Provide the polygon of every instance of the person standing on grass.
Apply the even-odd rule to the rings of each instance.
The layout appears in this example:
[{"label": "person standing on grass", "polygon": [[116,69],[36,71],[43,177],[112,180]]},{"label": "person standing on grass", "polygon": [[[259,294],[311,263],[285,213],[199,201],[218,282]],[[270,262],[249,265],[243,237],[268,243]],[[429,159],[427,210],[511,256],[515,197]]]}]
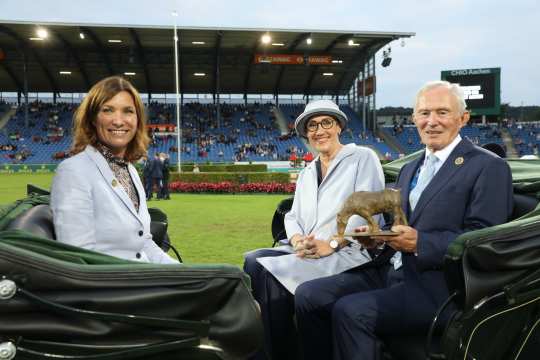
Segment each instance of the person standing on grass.
[{"label": "person standing on grass", "polygon": [[152,196],[152,173],[151,175],[152,167],[152,162],[146,155],[142,158],[144,158],[143,167],[143,178],[146,195],[146,200],[150,200]]},{"label": "person standing on grass", "polygon": [[157,187],[156,194],[157,199],[162,199],[163,177],[163,163],[158,152],[154,153],[154,158],[152,162],[152,172],[151,170],[152,178],[152,187]]},{"label": "person standing on grass", "polygon": [[162,169],[163,176],[162,187],[161,198],[167,200],[171,199],[170,198],[169,188],[170,168],[169,155],[165,153],[160,153],[160,157],[162,161],[162,165],[163,171]]},{"label": "person standing on grass", "polygon": [[[251,278],[253,294],[260,305],[265,332],[265,348],[256,355],[256,359],[281,360],[298,359],[297,348],[297,334],[294,323],[294,294],[296,287],[306,281],[339,273],[372,260],[367,251],[363,251],[359,245],[355,244],[339,252],[335,252],[335,241],[329,241],[332,235],[337,234],[336,216],[347,197],[356,191],[381,191],[384,187],[384,177],[381,165],[375,153],[371,149],[353,144],[345,145],[341,144],[339,136],[346,126],[347,117],[334,102],[327,100],[317,100],[309,103],[302,114],[296,119],[295,126],[298,135],[308,139],[309,143],[320,154],[299,173],[292,209],[285,216],[285,225],[287,238],[282,241],[283,245],[276,248],[255,250],[245,255],[244,270]],[[348,232],[366,223],[360,216],[352,216],[347,227]],[[307,244],[317,244],[320,252],[328,256],[322,257],[306,247]]]},{"label": "person standing on grass", "polygon": [[51,193],[51,206],[56,237],[61,242],[129,260],[167,264],[179,263],[159,248],[152,239],[150,231],[150,217],[147,207],[143,185],[133,164],[146,154],[149,140],[146,132],[144,106],[137,90],[126,80],[118,76],[103,79],[92,87],[74,115],[74,134],[71,152],[73,156],[63,162],[59,165],[53,181]]}]

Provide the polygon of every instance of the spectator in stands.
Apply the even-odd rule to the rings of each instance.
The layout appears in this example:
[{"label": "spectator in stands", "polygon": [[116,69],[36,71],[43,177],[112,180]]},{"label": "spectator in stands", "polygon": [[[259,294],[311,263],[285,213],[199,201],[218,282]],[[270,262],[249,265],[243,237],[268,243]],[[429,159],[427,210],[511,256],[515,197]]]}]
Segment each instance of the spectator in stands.
[{"label": "spectator in stands", "polygon": [[[380,163],[375,153],[370,149],[352,144],[343,146],[338,138],[346,125],[347,117],[334,102],[327,100],[317,100],[309,103],[302,114],[296,119],[295,126],[298,135],[307,138],[310,144],[320,154],[299,175],[291,211],[285,217],[285,226],[288,238],[282,240],[283,246],[271,249],[259,249],[245,255],[244,271],[251,277],[254,298],[259,302],[265,330],[265,349],[271,360],[298,359],[296,351],[297,346],[296,333],[293,319],[294,311],[294,293],[296,286],[307,280],[339,273],[369,260],[369,254],[361,249],[359,245],[353,245],[350,250],[335,252],[334,242],[327,242],[330,237],[337,233],[336,216],[346,198],[355,191],[378,191],[384,189],[384,177]],[[366,222],[358,216],[352,216],[346,229],[350,230]]]},{"label": "spectator in stands", "polygon": [[304,154],[303,159],[305,163],[305,166],[307,166],[313,161],[314,157],[312,153],[308,151]]},{"label": "spectator in stands", "polygon": [[59,164],[52,186],[51,201],[55,230],[58,241],[130,260],[157,263],[177,263],[155,244],[150,233],[150,217],[147,207],[144,189],[138,174],[132,163],[140,159],[147,151],[148,138],[146,133],[144,107],[138,92],[126,79],[116,76],[103,79],[93,86],[75,113],[74,118],[74,137],[71,151],[73,156]]},{"label": "spectator in stands", "polygon": [[[385,261],[369,268],[357,269],[340,274],[306,282],[298,287],[295,296],[296,315],[305,359],[368,360],[381,358],[380,339],[386,335],[401,336],[426,334],[436,312],[450,296],[442,269],[448,245],[462,233],[507,222],[512,210],[512,179],[510,170],[505,161],[461,138],[459,132],[469,119],[463,94],[458,85],[443,81],[428,82],[418,93],[414,110],[414,119],[419,135],[427,149],[421,157],[408,163],[401,169],[396,186],[402,190],[402,202],[409,225],[397,225],[392,227],[397,236],[378,236],[360,241],[372,248],[382,242],[388,246],[384,252],[396,252],[392,262]],[[450,315],[447,310],[438,316],[442,324]]]},{"label": "spectator in stands", "polygon": [[293,151],[290,156],[289,158],[290,166],[293,167],[293,168],[297,166],[297,163],[298,159],[297,155],[295,151]]}]

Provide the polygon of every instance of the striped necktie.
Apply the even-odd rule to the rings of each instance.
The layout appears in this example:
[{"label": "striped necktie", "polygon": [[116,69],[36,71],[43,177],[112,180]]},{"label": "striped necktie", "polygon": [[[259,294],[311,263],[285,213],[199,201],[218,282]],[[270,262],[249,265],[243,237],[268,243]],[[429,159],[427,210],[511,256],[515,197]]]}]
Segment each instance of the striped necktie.
[{"label": "striped necktie", "polygon": [[412,210],[414,210],[423,191],[431,181],[435,174],[436,165],[438,158],[432,154],[429,154],[426,159],[425,166],[420,172],[416,185],[411,191],[409,197],[409,203]]}]

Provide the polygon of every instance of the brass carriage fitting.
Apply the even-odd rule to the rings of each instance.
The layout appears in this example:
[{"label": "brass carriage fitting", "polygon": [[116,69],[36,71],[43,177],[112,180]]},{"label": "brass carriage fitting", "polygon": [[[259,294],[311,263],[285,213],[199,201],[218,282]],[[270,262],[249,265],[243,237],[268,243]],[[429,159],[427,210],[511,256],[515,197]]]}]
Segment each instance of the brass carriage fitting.
[{"label": "brass carriage fitting", "polygon": [[[6,300],[11,298],[15,295],[17,288],[16,283],[10,280],[4,279],[0,281],[0,299],[2,300]],[[0,354],[0,359],[5,359],[1,356]]]}]

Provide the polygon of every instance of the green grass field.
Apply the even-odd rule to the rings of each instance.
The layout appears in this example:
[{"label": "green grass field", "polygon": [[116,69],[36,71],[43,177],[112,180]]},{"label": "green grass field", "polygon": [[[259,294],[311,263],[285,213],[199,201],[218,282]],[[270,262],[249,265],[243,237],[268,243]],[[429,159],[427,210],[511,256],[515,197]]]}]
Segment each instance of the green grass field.
[{"label": "green grass field", "polygon": [[[165,201],[150,201],[148,206],[162,209],[169,216],[169,235],[174,245],[178,249],[185,263],[226,263],[241,266],[244,252],[255,248],[272,246],[272,239],[270,227],[273,214],[278,202],[290,195],[215,195],[171,194],[171,200]],[[26,184],[31,183],[40,187],[49,188],[52,180],[53,174],[1,174],[0,179],[0,205],[9,203],[18,199],[24,198],[26,193]]]}]

